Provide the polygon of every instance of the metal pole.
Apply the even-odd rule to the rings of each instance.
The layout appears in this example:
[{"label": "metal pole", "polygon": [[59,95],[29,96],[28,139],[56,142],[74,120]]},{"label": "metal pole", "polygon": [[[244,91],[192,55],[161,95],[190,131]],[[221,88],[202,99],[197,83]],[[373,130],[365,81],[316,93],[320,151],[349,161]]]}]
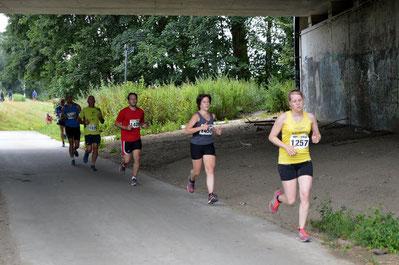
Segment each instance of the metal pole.
[{"label": "metal pole", "polygon": [[124,70],[125,70],[124,73],[124,81],[126,84],[127,80],[127,67],[128,51],[128,46],[126,43],[124,46],[125,57]]},{"label": "metal pole", "polygon": [[297,89],[300,89],[300,42],[300,28],[299,17],[294,17],[294,48],[295,68],[295,84]]}]

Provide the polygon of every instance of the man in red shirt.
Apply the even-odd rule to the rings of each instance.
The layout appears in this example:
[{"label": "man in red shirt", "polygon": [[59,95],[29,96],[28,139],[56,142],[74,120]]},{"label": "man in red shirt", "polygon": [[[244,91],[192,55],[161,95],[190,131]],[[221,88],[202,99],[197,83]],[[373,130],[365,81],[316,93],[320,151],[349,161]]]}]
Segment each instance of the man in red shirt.
[{"label": "man in red shirt", "polygon": [[134,160],[131,179],[130,179],[132,187],[137,185],[137,174],[139,169],[140,163],[142,145],[141,141],[140,128],[147,128],[148,126],[144,121],[144,111],[140,108],[137,107],[137,103],[138,97],[136,93],[130,93],[127,97],[128,102],[129,106],[125,108],[120,111],[114,124],[121,129],[122,153],[122,160],[120,169],[124,172],[128,164],[131,160],[132,154]]}]

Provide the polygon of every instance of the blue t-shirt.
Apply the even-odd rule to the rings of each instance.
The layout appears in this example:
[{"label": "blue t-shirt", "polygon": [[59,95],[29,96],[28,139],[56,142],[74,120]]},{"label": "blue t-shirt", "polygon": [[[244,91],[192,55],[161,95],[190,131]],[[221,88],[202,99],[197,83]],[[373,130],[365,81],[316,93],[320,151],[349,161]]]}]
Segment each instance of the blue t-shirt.
[{"label": "blue t-shirt", "polygon": [[62,111],[63,106],[60,105],[55,108],[55,113],[58,119],[62,118],[61,117]]},{"label": "blue t-shirt", "polygon": [[75,128],[80,127],[80,123],[79,123],[78,119],[80,111],[78,105],[74,103],[71,105],[64,105],[63,113],[66,117],[65,122],[65,126],[68,127],[73,127]]}]

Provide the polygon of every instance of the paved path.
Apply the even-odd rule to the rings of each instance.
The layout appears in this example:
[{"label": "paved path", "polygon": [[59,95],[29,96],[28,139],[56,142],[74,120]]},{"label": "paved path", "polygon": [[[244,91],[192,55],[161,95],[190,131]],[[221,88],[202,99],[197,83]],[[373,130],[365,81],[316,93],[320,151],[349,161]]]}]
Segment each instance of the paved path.
[{"label": "paved path", "polygon": [[11,234],[19,251],[22,264],[33,265],[80,265],[171,264],[175,265],[186,264],[215,264],[244,265],[267,264],[273,265],[284,264],[350,264],[332,256],[327,250],[315,242],[305,244],[297,241],[293,235],[262,219],[238,214],[221,203],[217,206],[208,206],[203,195],[186,193],[185,191],[147,176],[140,175],[141,185],[133,188],[128,186],[125,178],[117,172],[117,165],[109,161],[100,159],[98,163],[98,172],[91,172],[87,165],[82,164],[80,155],[77,167],[70,166],[66,148],[60,147],[60,143],[40,134],[32,132],[0,132],[0,190],[7,201]]}]

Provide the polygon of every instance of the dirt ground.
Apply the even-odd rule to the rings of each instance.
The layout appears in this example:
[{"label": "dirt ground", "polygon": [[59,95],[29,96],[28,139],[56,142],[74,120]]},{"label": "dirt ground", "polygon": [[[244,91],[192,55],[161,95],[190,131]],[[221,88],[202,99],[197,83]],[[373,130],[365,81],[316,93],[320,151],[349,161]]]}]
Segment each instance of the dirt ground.
[{"label": "dirt ground", "polygon": [[[310,218],[319,218],[317,207],[322,201],[331,200],[334,207],[344,206],[359,211],[364,211],[374,207],[389,211],[399,217],[399,135],[374,132],[339,126],[328,126],[321,130],[323,136],[321,144],[311,146],[311,153],[314,166],[314,180]],[[294,231],[297,226],[298,205],[291,207],[281,207],[277,215],[272,215],[266,211],[266,206],[276,188],[280,187],[280,181],[277,172],[277,159],[278,149],[266,140],[270,128],[259,128],[241,121],[224,126],[223,136],[216,138],[215,144],[217,155],[216,191],[222,202],[241,212],[265,218],[290,230]],[[161,180],[176,185],[184,190],[191,165],[191,160],[189,156],[189,145],[190,137],[179,131],[171,133],[143,137],[143,146],[142,169],[147,173]],[[338,255],[343,255],[359,264],[372,264],[377,261],[381,264],[399,264],[399,255],[374,256],[368,251],[357,248],[353,248],[349,251],[343,249],[334,252]],[[120,160],[120,142],[110,142],[102,156],[116,161]],[[204,173],[197,181],[197,191],[204,194],[204,203],[206,203],[206,190]]]}]

